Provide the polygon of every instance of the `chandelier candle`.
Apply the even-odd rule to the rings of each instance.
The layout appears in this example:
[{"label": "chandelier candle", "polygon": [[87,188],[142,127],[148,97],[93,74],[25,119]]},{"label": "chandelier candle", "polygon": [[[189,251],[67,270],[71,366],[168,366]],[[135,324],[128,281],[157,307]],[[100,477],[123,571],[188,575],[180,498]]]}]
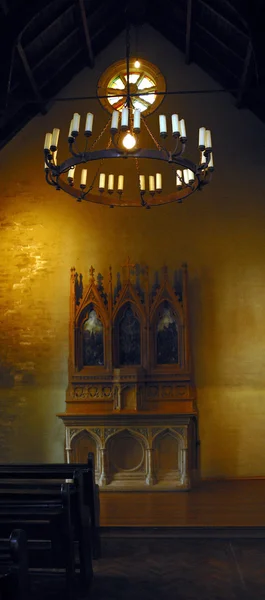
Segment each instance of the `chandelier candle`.
[{"label": "chandelier candle", "polygon": [[59,137],[60,131],[60,129],[57,128],[53,129],[53,130],[51,146],[50,147],[51,151],[55,152],[57,149]]},{"label": "chandelier candle", "polygon": [[109,193],[113,193],[114,189],[114,174],[110,174],[108,177],[108,191]]},{"label": "chandelier candle", "polygon": [[159,123],[160,135],[163,139],[164,138],[167,136],[167,127],[166,116],[164,115],[159,115]]},{"label": "chandelier candle", "polygon": [[211,136],[211,132],[210,130],[206,130],[205,135],[205,150],[209,151],[208,152],[212,150],[212,143]]},{"label": "chandelier candle", "polygon": [[182,172],[181,170],[177,170],[176,173],[176,186],[178,190],[182,189],[182,181],[183,177]]},{"label": "chandelier candle", "polygon": [[128,125],[129,111],[127,107],[125,107],[122,109],[121,122],[121,130],[123,131],[128,129]]},{"label": "chandelier candle", "polygon": [[133,131],[136,133],[140,133],[140,110],[136,109],[134,111],[133,129]]},{"label": "chandelier candle", "polygon": [[154,194],[155,192],[155,177],[151,175],[150,177],[149,175],[149,190],[150,194]]},{"label": "chandelier candle", "polygon": [[70,168],[68,172],[68,181],[70,185],[73,185],[74,181],[75,166],[71,168]]},{"label": "chandelier candle", "polygon": [[112,116],[111,124],[111,128],[110,130],[112,134],[114,134],[118,132],[119,116],[119,112],[115,110],[114,109]]},{"label": "chandelier candle", "polygon": [[73,118],[70,123],[69,131],[68,136],[68,143],[72,143],[74,140],[74,138],[72,134],[73,128]]},{"label": "chandelier candle", "polygon": [[180,126],[180,139],[181,137],[182,141],[186,141],[187,139],[186,135],[186,131],[185,120],[183,119],[181,119],[179,124]]},{"label": "chandelier candle", "polygon": [[204,150],[205,148],[205,134],[206,130],[205,127],[201,127],[199,130],[199,141],[198,146],[200,150]]},{"label": "chandelier candle", "polygon": [[177,114],[172,114],[171,118],[172,126],[172,133],[173,137],[177,137],[180,135],[179,128],[179,119]]},{"label": "chandelier candle", "polygon": [[139,181],[140,189],[141,193],[145,193],[146,188],[145,187],[145,177],[144,175],[140,175],[139,177]]},{"label": "chandelier candle", "polygon": [[91,136],[92,132],[93,124],[94,115],[91,113],[87,113],[86,119],[85,130],[85,136],[87,137]]},{"label": "chandelier candle", "polygon": [[79,132],[80,124],[80,116],[78,113],[74,113],[72,121],[73,125],[72,134],[73,137],[77,137]]},{"label": "chandelier candle", "polygon": [[101,173],[99,176],[99,191],[102,192],[104,191],[105,187],[105,181],[106,177],[104,173]]},{"label": "chandelier candle", "polygon": [[156,191],[160,193],[162,190],[162,175],[160,173],[156,173]]},{"label": "chandelier candle", "polygon": [[124,183],[124,177],[123,175],[119,175],[118,178],[118,186],[117,190],[120,195],[123,191]]},{"label": "chandelier candle", "polygon": [[82,169],[81,174],[81,178],[80,187],[81,189],[85,189],[87,180],[87,169]]}]

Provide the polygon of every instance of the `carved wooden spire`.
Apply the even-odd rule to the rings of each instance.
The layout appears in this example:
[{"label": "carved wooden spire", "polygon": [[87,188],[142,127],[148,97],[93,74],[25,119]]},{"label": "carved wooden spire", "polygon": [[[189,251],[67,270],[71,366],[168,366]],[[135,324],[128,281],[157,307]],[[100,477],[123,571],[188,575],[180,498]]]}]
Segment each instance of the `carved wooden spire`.
[{"label": "carved wooden spire", "polygon": [[125,272],[125,281],[130,282],[131,278],[131,269],[135,268],[136,265],[131,263],[130,260],[131,260],[129,256],[128,256],[127,260],[123,266],[122,264],[122,267]]},{"label": "carved wooden spire", "polygon": [[89,270],[90,282],[93,283],[94,283],[95,279],[94,275],[95,271],[95,268],[91,265],[90,269]]},{"label": "carved wooden spire", "polygon": [[108,304],[109,310],[111,313],[113,304],[112,287],[112,268],[113,267],[109,266],[109,276],[108,283],[109,281],[108,292]]}]

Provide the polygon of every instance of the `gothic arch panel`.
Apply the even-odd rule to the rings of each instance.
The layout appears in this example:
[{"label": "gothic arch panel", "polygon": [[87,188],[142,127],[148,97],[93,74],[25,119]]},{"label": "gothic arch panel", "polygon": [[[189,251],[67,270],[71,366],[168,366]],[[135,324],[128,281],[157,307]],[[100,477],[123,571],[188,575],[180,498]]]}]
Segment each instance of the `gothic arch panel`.
[{"label": "gothic arch panel", "polygon": [[174,479],[172,480],[180,478],[181,468],[181,454],[182,446],[180,438],[173,432],[169,428],[159,433],[156,437],[153,444],[154,454],[154,460],[156,479],[159,482]]},{"label": "gothic arch panel", "polygon": [[71,445],[72,451],[71,462],[82,463],[87,463],[88,452],[93,452],[95,459],[95,466],[96,470],[98,469],[97,460],[98,454],[97,441],[85,430],[83,430],[77,434],[73,437]]},{"label": "gothic arch panel", "polygon": [[152,318],[150,332],[150,355],[153,368],[163,369],[168,367],[175,368],[181,367],[183,363],[184,348],[183,347],[183,331],[182,320],[176,308],[169,299],[163,299],[157,308]]},{"label": "gothic arch panel", "polygon": [[124,477],[132,481],[140,477],[144,479],[146,468],[146,461],[145,444],[141,437],[133,433],[135,432],[125,429],[111,436],[107,441],[106,446],[109,462],[109,474],[110,480],[117,479]]},{"label": "gothic arch panel", "polygon": [[140,366],[142,361],[142,336],[141,319],[135,304],[129,301],[124,304],[118,313],[114,325],[114,354],[116,366],[124,367],[125,366]]}]

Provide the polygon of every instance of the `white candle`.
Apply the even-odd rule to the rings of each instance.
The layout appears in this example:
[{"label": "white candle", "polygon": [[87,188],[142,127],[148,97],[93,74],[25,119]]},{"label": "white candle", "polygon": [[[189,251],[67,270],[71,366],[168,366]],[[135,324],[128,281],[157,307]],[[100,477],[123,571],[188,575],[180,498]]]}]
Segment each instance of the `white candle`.
[{"label": "white candle", "polygon": [[162,175],[160,173],[156,173],[156,191],[161,192],[162,188]]},{"label": "white candle", "polygon": [[114,110],[112,114],[111,127],[111,132],[113,133],[118,131],[119,113],[119,111]]},{"label": "white candle", "polygon": [[94,115],[91,113],[87,113],[85,127],[85,134],[87,137],[91,135],[92,133],[93,123]]},{"label": "white candle", "polygon": [[68,181],[70,184],[73,183],[74,180],[75,166],[74,166],[69,169],[67,179],[68,177]]},{"label": "white candle", "polygon": [[210,150],[212,150],[212,145],[211,132],[210,130],[206,130],[205,135],[205,149]]},{"label": "white candle", "polygon": [[180,137],[181,139],[186,140],[186,133],[185,120],[183,119],[181,119],[179,123],[180,127]]},{"label": "white candle", "polygon": [[129,114],[128,107],[124,107],[122,110],[121,121],[121,128],[122,130],[126,130],[128,127],[128,122]]},{"label": "white candle", "polygon": [[139,178],[140,190],[141,192],[145,192],[145,177],[144,175],[140,175]]},{"label": "white candle", "polygon": [[206,130],[205,127],[201,127],[200,129],[199,127],[199,139],[198,146],[200,150],[204,150],[205,148],[205,134]]},{"label": "white candle", "polygon": [[177,114],[172,114],[171,118],[172,126],[172,134],[175,138],[176,137],[179,135],[179,119]]},{"label": "white candle", "polygon": [[159,115],[159,128],[161,137],[166,137],[167,133],[167,129],[166,116],[164,115]]},{"label": "white candle", "polygon": [[210,158],[210,160],[208,166],[209,170],[212,171],[214,170],[213,154],[214,153],[211,153]]},{"label": "white candle", "polygon": [[194,183],[195,179],[195,178],[194,174],[192,170],[188,169],[188,173],[189,183],[190,184]]},{"label": "white candle", "polygon": [[108,177],[108,191],[111,192],[114,190],[114,175],[112,174],[111,173]]},{"label": "white candle", "polygon": [[53,128],[52,139],[51,146],[51,150],[53,151],[57,150],[58,143],[60,131],[60,129],[56,128],[54,130]]},{"label": "white candle", "polygon": [[176,185],[177,189],[181,189],[182,187],[182,172],[181,170],[177,170],[176,173]]},{"label": "white candle", "polygon": [[87,177],[87,169],[82,169],[81,174],[81,181],[80,186],[81,188],[85,188],[86,187]]},{"label": "white candle", "polygon": [[134,113],[133,130],[135,133],[139,133],[140,131],[140,115],[141,113],[139,109],[135,109]]},{"label": "white candle", "polygon": [[155,189],[155,177],[151,175],[149,177],[149,191],[150,193],[154,193]]},{"label": "white candle", "polygon": [[99,191],[103,191],[105,188],[105,180],[106,178],[105,173],[101,173],[99,176]]},{"label": "white candle", "polygon": [[50,150],[51,145],[52,141],[52,134],[50,133],[46,133],[45,138],[44,145],[44,149],[46,150]]},{"label": "white candle", "polygon": [[74,113],[73,118],[73,126],[72,133],[75,138],[77,136],[79,132],[80,122],[80,114],[76,113]]},{"label": "white candle", "polygon": [[184,169],[183,173],[184,177],[184,181],[186,185],[189,185],[189,171],[188,169]]},{"label": "white candle", "polygon": [[202,164],[206,163],[206,157],[204,153],[205,152],[201,152],[200,164]]},{"label": "white candle", "polygon": [[73,137],[72,133],[73,127],[73,118],[70,123],[68,137],[68,141],[70,137],[72,141]]},{"label": "white candle", "polygon": [[54,151],[53,156],[53,161],[54,165],[58,166],[57,165],[57,151],[58,150]]},{"label": "white candle", "polygon": [[123,190],[124,184],[124,177],[123,175],[119,175],[118,178],[118,186],[117,190],[120,194]]}]

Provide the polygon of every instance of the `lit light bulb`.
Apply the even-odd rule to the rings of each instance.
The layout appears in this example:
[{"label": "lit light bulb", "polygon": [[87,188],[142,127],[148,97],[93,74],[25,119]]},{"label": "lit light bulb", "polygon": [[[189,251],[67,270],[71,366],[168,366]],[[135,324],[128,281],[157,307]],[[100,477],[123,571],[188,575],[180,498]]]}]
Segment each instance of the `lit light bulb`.
[{"label": "lit light bulb", "polygon": [[136,60],[134,64],[135,69],[136,68],[140,68],[141,64],[139,61],[140,60]]},{"label": "lit light bulb", "polygon": [[133,149],[136,144],[136,140],[134,136],[130,133],[127,133],[124,137],[122,142],[124,147],[128,150],[129,150]]}]

